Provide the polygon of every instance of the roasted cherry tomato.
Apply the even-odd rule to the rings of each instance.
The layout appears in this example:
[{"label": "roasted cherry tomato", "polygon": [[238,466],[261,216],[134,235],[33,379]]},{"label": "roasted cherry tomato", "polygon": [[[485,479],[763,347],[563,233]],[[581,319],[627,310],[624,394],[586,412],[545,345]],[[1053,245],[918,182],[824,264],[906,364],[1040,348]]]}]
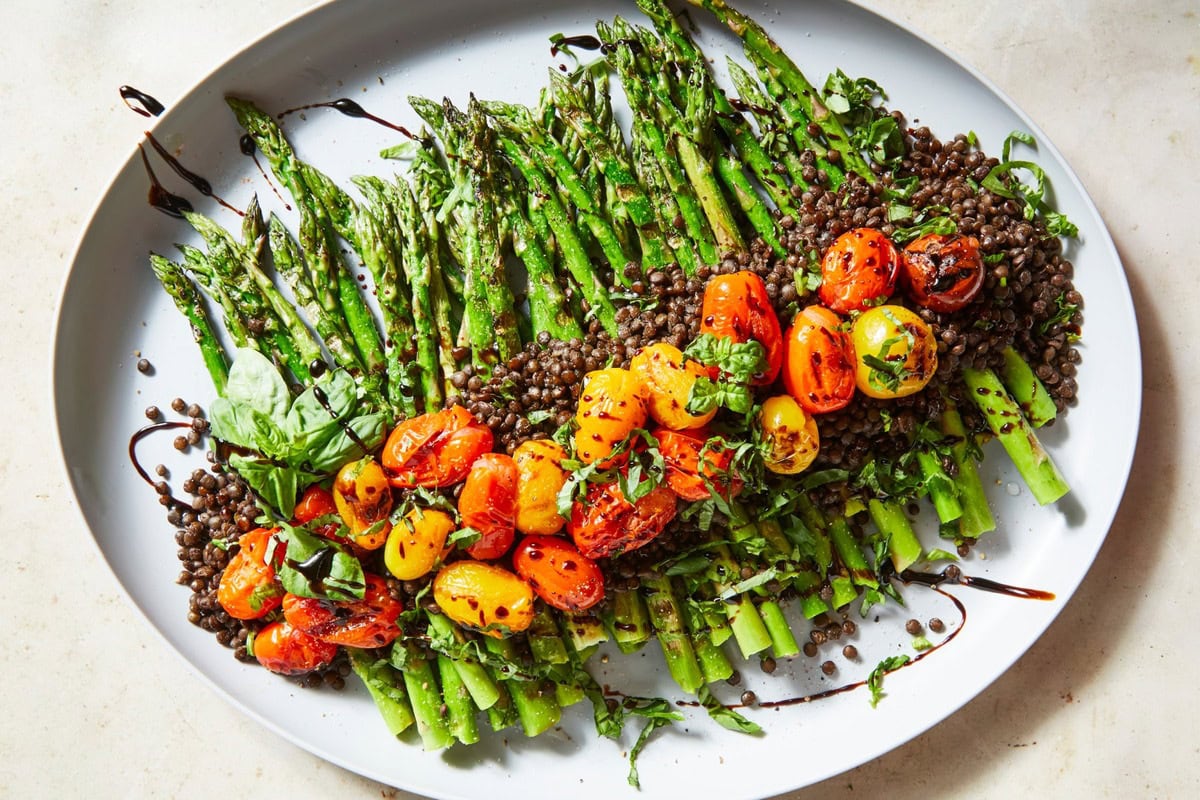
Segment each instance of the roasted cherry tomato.
[{"label": "roasted cherry tomato", "polygon": [[716,408],[702,415],[692,415],[686,409],[694,385],[698,377],[707,376],[707,371],[696,361],[684,362],[682,351],[666,342],[657,342],[640,350],[631,360],[630,370],[640,376],[649,394],[649,414],[658,423],[673,430],[697,428],[708,423],[716,413]]},{"label": "roasted cherry tomato", "polygon": [[[640,377],[631,371],[618,368],[608,368],[590,372],[585,376],[576,413],[577,429],[575,435],[576,454],[585,465],[600,461],[605,468],[612,465],[607,461],[615,450],[634,429],[643,427],[648,415],[648,392]],[[613,458],[613,463],[624,461],[623,457]]]},{"label": "roasted cherry tomato", "polygon": [[407,513],[400,522],[393,526],[384,549],[384,564],[393,577],[406,581],[419,579],[429,573],[444,555],[447,537],[455,530],[455,521],[447,514],[441,510],[417,508]]},{"label": "roasted cherry tomato", "polygon": [[900,263],[899,254],[890,240],[879,231],[871,228],[857,228],[839,236],[825,253],[821,266],[822,282],[818,292],[822,303],[838,313],[844,314],[865,309],[891,296],[894,291]]},{"label": "roasted cherry tomato", "polygon": [[865,311],[853,323],[851,334],[857,360],[856,378],[858,389],[871,397],[883,399],[902,397],[916,393],[926,386],[935,373],[938,365],[936,340],[930,328],[916,313],[902,306],[886,305]]},{"label": "roasted cherry tomato", "polygon": [[286,595],[282,604],[285,620],[292,626],[323,642],[350,647],[363,648],[382,647],[392,642],[401,632],[396,622],[402,610],[401,603],[391,597],[385,580],[377,575],[367,574],[365,578],[366,586],[363,599],[355,601],[337,601],[301,597],[291,594]]},{"label": "roasted cherry tomato", "polygon": [[508,550],[514,541],[518,477],[518,469],[512,457],[496,453],[488,453],[478,457],[471,469],[458,499],[458,510],[464,526],[477,530],[481,537],[468,547],[467,551],[473,558],[487,560],[501,558]]},{"label": "roasted cherry tomato", "polygon": [[850,336],[840,329],[841,321],[831,310],[812,304],[798,313],[787,335],[785,346],[784,384],[789,394],[796,399],[805,410],[811,413],[827,413],[845,407],[852,399],[855,389],[855,358]]},{"label": "roasted cherry tomato", "polygon": [[446,616],[459,623],[479,630],[496,638],[502,638],[506,632],[516,633],[528,628],[534,617],[534,592],[526,581],[509,571],[498,566],[477,561],[461,560],[443,567],[434,578],[433,587],[434,600]]},{"label": "roasted cherry tomato", "polygon": [[573,506],[571,519],[568,523],[568,532],[583,555],[595,559],[627,552],[645,545],[657,537],[676,514],[677,506],[676,495],[666,486],[660,485],[634,504],[629,502],[621,491],[618,482],[605,484],[589,484],[585,502],[576,501]]},{"label": "roasted cherry tomato", "polygon": [[978,239],[969,236],[929,234],[910,243],[903,252],[905,284],[909,294],[918,305],[943,314],[958,311],[972,302],[983,286],[985,270]]},{"label": "roasted cherry tomato", "polygon": [[789,395],[779,395],[765,400],[759,415],[759,423],[765,447],[763,457],[765,466],[773,472],[780,474],[796,474],[808,468],[819,453],[819,433],[815,420]]},{"label": "roasted cherry tomato", "polygon": [[448,486],[464,480],[476,458],[493,449],[493,436],[489,428],[476,420],[472,414],[464,408],[457,405],[445,410],[424,414],[402,422],[391,432],[383,450],[382,461],[392,485],[401,488]]},{"label": "roasted cherry tomato", "polygon": [[766,370],[754,380],[756,385],[769,385],[777,378],[783,362],[783,340],[781,326],[768,296],[764,282],[757,274],[749,271],[741,271],[737,273],[713,276],[706,286],[702,302],[700,332],[729,338],[738,343],[753,339],[763,345],[766,355]]},{"label": "roasted cherry tomato", "polygon": [[518,471],[517,484],[516,529],[527,534],[554,534],[561,530],[566,521],[557,511],[557,496],[568,478],[561,464],[566,455],[562,447],[550,440],[527,440],[517,447],[512,456]]},{"label": "roasted cherry tomato", "polygon": [[337,513],[334,497],[330,491],[318,485],[313,485],[306,490],[296,505],[293,512],[293,522],[299,525],[305,524],[321,517]]},{"label": "roasted cherry tomato", "polygon": [[255,657],[262,666],[275,673],[286,675],[298,675],[308,673],[326,666],[332,662],[338,651],[337,645],[321,641],[283,621],[268,624],[255,635],[253,645]]},{"label": "roasted cherry tomato", "polygon": [[259,528],[243,534],[238,540],[239,550],[231,557],[220,579],[217,598],[222,608],[232,617],[245,620],[262,618],[281,604],[284,591],[277,581],[273,565],[277,563],[276,552],[277,545],[272,538],[276,530]]},{"label": "roasted cherry tomato", "polygon": [[392,492],[384,471],[373,458],[367,457],[345,465],[338,473],[333,484],[333,497],[337,511],[348,528],[354,544],[366,550],[375,550],[382,546],[387,539],[391,526],[388,520],[393,504]]},{"label": "roasted cherry tomato", "polygon": [[569,612],[583,611],[599,603],[605,595],[603,575],[598,565],[591,559],[585,557],[568,540],[553,536],[525,536],[513,553],[513,566],[517,573],[530,584],[539,597],[552,607]]},{"label": "roasted cherry tomato", "polygon": [[692,501],[706,500],[711,497],[709,485],[727,499],[739,492],[743,483],[729,473],[734,453],[723,444],[709,444],[711,434],[705,429],[677,431],[660,428],[653,431],[666,466],[666,481],[670,489],[682,499]]}]

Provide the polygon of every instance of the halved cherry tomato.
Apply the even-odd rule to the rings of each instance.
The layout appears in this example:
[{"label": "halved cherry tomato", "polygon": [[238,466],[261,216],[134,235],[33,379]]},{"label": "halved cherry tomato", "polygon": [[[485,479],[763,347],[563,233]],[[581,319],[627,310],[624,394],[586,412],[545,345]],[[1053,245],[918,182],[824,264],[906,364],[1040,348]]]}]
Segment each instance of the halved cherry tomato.
[{"label": "halved cherry tomato", "polygon": [[700,332],[729,338],[738,343],[753,339],[763,345],[766,355],[766,370],[753,381],[757,385],[769,385],[777,378],[783,362],[783,340],[781,326],[768,296],[764,282],[755,272],[741,271],[736,273],[713,276],[706,285],[702,303]]},{"label": "halved cherry tomato", "polygon": [[535,612],[533,590],[527,582],[510,571],[495,565],[471,560],[460,560],[443,567],[434,578],[433,587],[434,600],[446,616],[459,623],[477,629],[490,636],[497,638],[527,629],[532,622]]},{"label": "halved cherry tomato", "polygon": [[608,484],[589,484],[585,502],[576,501],[573,506],[571,519],[568,523],[568,532],[583,555],[595,559],[627,552],[645,545],[657,537],[674,517],[677,510],[676,495],[666,486],[660,485],[635,503],[629,503],[616,481]]},{"label": "halved cherry tomato", "polygon": [[884,305],[869,310],[858,316],[853,324],[851,334],[857,358],[856,378],[858,389],[870,397],[886,399],[908,396],[924,389],[938,369],[937,343],[930,327],[915,313],[904,306]]},{"label": "halved cherry tomato", "polygon": [[850,336],[840,329],[841,321],[831,310],[812,304],[798,313],[787,335],[785,346],[784,384],[788,392],[809,413],[825,413],[844,408],[852,399],[855,389],[855,366],[854,351]]},{"label": "halved cherry tomato", "polygon": [[894,291],[901,258],[892,242],[878,230],[870,228],[857,228],[839,236],[825,253],[821,263],[822,282],[818,292],[822,303],[838,313],[844,314],[865,309],[891,296]]},{"label": "halved cherry tomato", "polygon": [[293,627],[322,642],[356,648],[376,648],[390,644],[401,632],[396,622],[402,610],[402,604],[391,597],[385,580],[378,575],[366,574],[364,597],[360,600],[342,602],[287,594],[282,603],[285,620]]},{"label": "halved cherry tomato", "polygon": [[603,574],[596,562],[582,555],[575,546],[561,537],[549,536],[527,536],[522,539],[512,555],[515,571],[530,584],[539,597],[552,607],[569,612],[583,611],[599,603],[605,595]]},{"label": "halved cherry tomato", "polygon": [[321,517],[333,514],[337,512],[333,495],[330,491],[318,485],[313,485],[306,490],[295,507],[293,513],[293,522],[302,525]]},{"label": "halved cherry tomato", "polygon": [[392,491],[384,471],[374,459],[369,456],[343,466],[333,482],[333,496],[337,510],[343,521],[349,529],[354,544],[366,550],[376,550],[385,543],[391,528],[388,518],[393,505]]},{"label": "halved cherry tomato", "polygon": [[383,449],[382,462],[393,486],[403,488],[448,486],[464,480],[476,458],[493,449],[493,435],[489,428],[476,420],[472,414],[460,405],[445,410],[424,414],[402,422],[391,433]]},{"label": "halved cherry tomato", "polygon": [[284,591],[276,580],[273,564],[277,562],[272,536],[277,529],[258,528],[242,535],[238,540],[239,550],[231,557],[220,579],[217,598],[220,605],[232,617],[245,620],[262,618],[281,604]]},{"label": "halved cherry tomato", "polygon": [[971,236],[928,234],[910,243],[903,252],[905,282],[910,296],[919,305],[942,314],[957,311],[968,305],[978,294],[984,282],[984,265],[978,240]]},{"label": "halved cherry tomato", "polygon": [[633,430],[644,425],[648,415],[648,392],[639,375],[628,370],[617,368],[607,368],[590,372],[585,376],[576,413],[577,429],[575,435],[576,452],[580,460],[587,464],[600,462],[605,469],[626,459],[624,455],[609,460],[613,452],[629,435]]},{"label": "halved cherry tomato", "polygon": [[527,534],[553,534],[559,532],[566,521],[559,515],[557,507],[557,496],[568,478],[561,464],[567,455],[562,447],[549,440],[527,440],[518,446],[512,455],[518,471],[516,518],[515,525],[518,530]]},{"label": "halved cherry tomato", "polygon": [[275,673],[286,675],[300,675],[322,668],[332,662],[338,651],[337,645],[323,642],[296,628],[285,621],[270,623],[255,635],[253,644],[255,657],[262,666]]},{"label": "halved cherry tomato", "polygon": [[631,360],[630,370],[640,376],[648,391],[650,416],[660,424],[674,430],[697,428],[708,423],[716,415],[716,408],[702,415],[689,414],[686,409],[694,385],[698,377],[707,375],[708,371],[696,361],[684,361],[682,352],[671,344],[664,342],[656,342],[640,350]]},{"label": "halved cherry tomato", "polygon": [[481,534],[480,538],[468,547],[467,552],[475,559],[488,560],[500,558],[508,551],[514,539],[518,475],[517,466],[512,458],[504,454],[488,453],[479,457],[471,468],[458,500],[458,509],[464,526],[473,528]]},{"label": "halved cherry tomato", "polygon": [[[729,474],[734,452],[724,445],[706,446],[711,437],[709,431],[704,428],[684,431],[673,431],[660,427],[652,432],[659,442],[659,449],[666,465],[666,481],[671,490],[682,499],[692,501],[706,500],[712,496],[706,481],[726,499],[740,492],[743,482]],[[701,456],[703,452],[703,464],[701,468]]]},{"label": "halved cherry tomato", "polygon": [[447,538],[455,529],[455,522],[448,513],[434,509],[417,507],[404,516],[402,520],[393,526],[384,549],[384,563],[389,572],[395,577],[403,581],[415,580],[428,574],[445,555]]},{"label": "halved cherry tomato", "polygon": [[819,431],[815,421],[790,395],[780,395],[766,399],[759,414],[759,422],[766,451],[763,455],[764,465],[772,472],[789,475],[796,474],[808,468],[819,454]]}]

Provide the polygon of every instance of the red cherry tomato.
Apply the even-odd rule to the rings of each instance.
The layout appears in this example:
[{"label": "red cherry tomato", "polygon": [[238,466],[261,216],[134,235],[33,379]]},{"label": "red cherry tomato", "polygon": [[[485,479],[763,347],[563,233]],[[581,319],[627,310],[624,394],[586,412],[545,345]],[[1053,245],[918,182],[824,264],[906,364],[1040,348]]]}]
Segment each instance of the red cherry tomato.
[{"label": "red cherry tomato", "polygon": [[448,486],[464,480],[475,460],[493,448],[493,437],[490,429],[475,419],[471,413],[460,405],[446,410],[424,414],[402,422],[391,432],[384,447],[381,460],[393,486],[403,488]]},{"label": "red cherry tomato", "polygon": [[513,459],[507,455],[488,453],[479,457],[471,468],[458,500],[458,509],[464,526],[480,531],[481,537],[467,548],[468,554],[475,559],[488,560],[501,558],[509,549],[514,541],[518,476],[517,467]]},{"label": "red cherry tomato", "polygon": [[245,620],[262,618],[281,604],[284,591],[276,580],[273,566],[278,560],[272,538],[276,530],[259,528],[244,534],[238,540],[239,550],[230,559],[220,579],[217,598],[220,605],[232,617]]},{"label": "red cherry tomato", "polygon": [[605,484],[589,484],[585,502],[575,501],[567,528],[569,533],[582,554],[594,559],[618,554],[639,548],[656,538],[676,514],[677,502],[675,494],[666,486],[660,485],[634,504],[629,502],[621,491],[618,482]]},{"label": "red cherry tomato", "polygon": [[295,524],[302,525],[323,516],[335,514],[337,511],[332,493],[328,490],[318,485],[313,485],[306,490],[297,504],[293,512],[293,520]]},{"label": "red cherry tomato", "polygon": [[828,309],[816,305],[806,307],[796,317],[787,335],[785,346],[784,384],[789,394],[809,413],[825,413],[841,409],[849,403],[855,393],[855,354],[851,338],[847,332],[840,330],[841,319]]},{"label": "red cherry tomato", "polygon": [[605,595],[603,574],[596,562],[582,555],[569,541],[557,536],[536,535],[524,537],[513,553],[513,566],[517,573],[530,584],[536,593],[550,606],[568,612],[583,611],[599,603]]},{"label": "red cherry tomato", "polygon": [[[692,501],[706,500],[712,496],[706,481],[727,499],[739,492],[742,487],[742,481],[728,474],[734,457],[732,451],[723,444],[705,449],[711,435],[705,428],[681,431],[659,428],[652,432],[658,442],[666,467],[666,482],[670,489],[682,499]],[[701,468],[701,455],[703,451],[703,468]]]},{"label": "red cherry tomato", "polygon": [[821,263],[822,282],[818,293],[823,304],[841,314],[863,310],[893,295],[901,258],[892,242],[879,231],[871,228],[857,228],[839,236],[825,253]]},{"label": "red cherry tomato", "polygon": [[749,271],[741,271],[736,273],[716,276],[710,279],[705,289],[702,303],[700,332],[728,338],[739,343],[753,339],[763,345],[766,355],[767,369],[753,381],[757,385],[770,385],[778,376],[783,360],[783,344],[780,323],[767,294],[765,285],[758,275]]},{"label": "red cherry tomato", "polygon": [[364,596],[361,600],[342,602],[313,598],[305,598],[288,593],[282,603],[284,616],[289,625],[324,643],[360,648],[374,648],[389,645],[401,632],[396,622],[402,610],[401,603],[391,597],[384,579],[376,575],[367,574]]},{"label": "red cherry tomato", "polygon": [[940,313],[948,313],[961,310],[976,298],[983,285],[985,272],[978,239],[970,236],[929,234],[910,243],[903,252],[905,283],[909,294],[918,305]]},{"label": "red cherry tomato", "polygon": [[283,621],[269,624],[257,633],[254,639],[254,654],[259,663],[270,671],[285,675],[298,675],[314,671],[330,664],[339,651],[337,645],[323,642]]}]

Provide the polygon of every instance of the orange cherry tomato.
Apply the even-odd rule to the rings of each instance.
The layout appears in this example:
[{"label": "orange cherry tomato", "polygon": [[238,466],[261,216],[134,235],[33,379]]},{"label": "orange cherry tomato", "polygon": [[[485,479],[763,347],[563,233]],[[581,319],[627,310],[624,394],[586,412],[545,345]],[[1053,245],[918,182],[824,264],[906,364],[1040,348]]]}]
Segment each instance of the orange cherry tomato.
[{"label": "orange cherry tomato", "polygon": [[624,463],[628,453],[610,459],[613,452],[629,435],[633,430],[644,425],[648,415],[649,393],[641,377],[632,371],[619,368],[607,368],[590,372],[585,376],[576,413],[575,447],[578,458],[586,464],[598,462],[606,469],[617,463]]},{"label": "orange cherry tomato", "polygon": [[348,528],[354,544],[365,550],[376,550],[385,543],[391,528],[388,518],[393,505],[392,491],[384,471],[374,459],[369,457],[344,465],[333,482],[333,495],[337,511]]},{"label": "orange cherry tomato", "polygon": [[464,559],[452,563],[440,569],[433,580],[433,597],[438,606],[450,619],[496,638],[500,638],[528,629],[535,615],[534,591],[526,581],[508,570],[492,564]]},{"label": "orange cherry tomato", "polygon": [[605,592],[603,574],[596,562],[582,555],[575,546],[561,537],[540,535],[524,537],[513,553],[513,565],[518,575],[527,581],[538,595],[549,605],[562,611],[577,612],[593,607],[603,599]]},{"label": "orange cherry tomato", "polygon": [[402,422],[391,433],[383,449],[382,462],[393,486],[403,488],[448,486],[464,480],[477,457],[493,449],[493,435],[489,428],[476,420],[472,414],[460,405],[446,410],[424,414]]},{"label": "orange cherry tomato", "polygon": [[821,263],[822,282],[818,292],[822,303],[838,313],[844,314],[865,309],[891,296],[894,292],[901,259],[893,243],[878,230],[870,228],[857,228],[839,236],[825,253]]},{"label": "orange cherry tomato", "polygon": [[337,511],[333,495],[330,491],[318,485],[313,485],[306,490],[297,504],[293,512],[293,520],[295,524],[302,525],[321,517],[333,514]]},{"label": "orange cherry tomato", "polygon": [[[706,500],[712,496],[705,479],[726,499],[738,493],[742,487],[742,481],[729,475],[733,454],[730,449],[722,445],[704,450],[712,435],[705,429],[674,431],[659,427],[653,433],[659,443],[659,450],[663,456],[666,468],[666,482],[670,489],[682,499],[692,501]],[[701,455],[703,451],[703,464],[701,468]]]},{"label": "orange cherry tomato", "polygon": [[471,468],[458,500],[458,509],[464,526],[480,531],[481,537],[467,548],[468,554],[475,559],[488,560],[500,558],[509,550],[514,539],[518,477],[518,469],[512,457],[496,453],[488,453],[479,457]]},{"label": "orange cherry tomato", "polygon": [[287,594],[282,603],[285,620],[293,627],[324,643],[360,648],[376,648],[390,644],[401,632],[396,622],[402,610],[401,603],[391,597],[385,580],[378,575],[367,574],[364,597],[360,600],[342,602]]},{"label": "orange cherry tomato", "polygon": [[272,536],[278,530],[259,528],[244,534],[238,540],[239,550],[230,559],[220,579],[217,599],[222,608],[232,617],[245,620],[262,618],[281,604],[284,591],[277,581],[273,565],[277,560]]},{"label": "orange cherry tomato", "polygon": [[978,239],[970,236],[929,234],[910,243],[903,252],[905,284],[909,294],[916,303],[939,313],[948,313],[960,310],[972,302],[983,286],[985,270]]},{"label": "orange cherry tomato", "polygon": [[261,665],[273,672],[285,675],[296,675],[308,673],[326,666],[332,662],[338,651],[337,645],[321,641],[283,621],[272,623],[260,630],[254,637],[254,655]]},{"label": "orange cherry tomato", "polygon": [[750,271],[741,271],[733,274],[718,275],[710,279],[706,286],[702,302],[700,332],[728,338],[739,343],[753,339],[763,345],[766,353],[766,370],[754,380],[755,385],[769,385],[777,378],[783,362],[783,342],[781,326],[766,291],[765,283],[757,274]]},{"label": "orange cherry tomato", "polygon": [[621,491],[618,482],[605,484],[589,484],[585,502],[575,501],[567,528],[574,542],[582,554],[593,559],[620,554],[643,546],[657,537],[674,517],[677,510],[677,496],[666,486],[660,485],[634,504],[629,502]]},{"label": "orange cherry tomato", "polygon": [[788,391],[808,413],[825,413],[844,408],[851,400],[855,391],[855,354],[850,335],[840,329],[841,319],[824,307],[813,305],[805,308],[797,315],[787,335],[785,349],[784,385]]},{"label": "orange cherry tomato", "polygon": [[697,379],[708,375],[708,370],[698,362],[690,360],[684,361],[682,352],[671,344],[664,342],[655,342],[639,350],[631,359],[630,370],[640,376],[647,390],[649,414],[659,424],[674,430],[697,428],[707,424],[716,414],[716,407],[701,415],[689,414],[686,409],[694,385]]}]

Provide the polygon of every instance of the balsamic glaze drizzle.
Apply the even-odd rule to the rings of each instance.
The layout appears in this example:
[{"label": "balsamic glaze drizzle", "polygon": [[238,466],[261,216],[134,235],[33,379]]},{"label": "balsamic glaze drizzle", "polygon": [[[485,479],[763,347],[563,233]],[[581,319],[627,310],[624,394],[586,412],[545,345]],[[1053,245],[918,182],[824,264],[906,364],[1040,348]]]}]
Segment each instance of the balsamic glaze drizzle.
[{"label": "balsamic glaze drizzle", "polygon": [[281,119],[291,114],[306,110],[318,108],[331,108],[349,117],[367,119],[378,124],[396,131],[414,141],[418,138],[403,126],[391,122],[368,112],[358,103],[348,98],[340,98],[333,101],[309,104],[285,110],[276,116]]},{"label": "balsamic glaze drizzle", "polygon": [[118,90],[122,99],[126,106],[143,117],[158,117],[164,112],[165,108],[157,99],[133,87],[123,84]]},{"label": "balsamic glaze drizzle", "polygon": [[151,184],[148,193],[148,203],[169,216],[182,219],[184,212],[193,212],[193,206],[186,198],[172,193],[166,190],[158,179],[151,166],[147,155],[143,146],[139,144],[139,149],[146,172]]},{"label": "balsamic glaze drizzle", "polygon": [[276,196],[288,211],[292,211],[292,206],[284,199],[275,185],[257,158],[257,147],[255,141],[251,135],[247,133],[242,135],[239,140],[239,150],[245,156],[252,158],[258,171]]},{"label": "balsamic glaze drizzle", "polygon": [[334,419],[338,422],[345,434],[366,454],[370,452],[370,448],[367,445],[344,419],[341,419],[332,407],[328,397],[321,387],[317,386],[313,386],[314,397],[330,415]]},{"label": "balsamic glaze drizzle", "polygon": [[157,140],[151,132],[146,131],[145,136],[157,153],[174,171],[178,175],[204,196],[211,197],[224,207],[236,213],[240,216],[244,216],[244,212],[238,209],[214,193],[211,183],[205,178],[189,170]]},{"label": "balsamic glaze drizzle", "polygon": [[[131,436],[128,446],[128,454],[131,462],[139,476],[149,485],[153,487],[157,484],[137,458],[136,449],[139,442],[143,439],[154,433],[165,430],[183,428],[191,428],[190,423],[178,421],[166,421],[148,425],[138,430]],[[193,511],[191,504],[177,498],[171,493],[164,495],[168,500],[168,506],[183,511]]]}]

